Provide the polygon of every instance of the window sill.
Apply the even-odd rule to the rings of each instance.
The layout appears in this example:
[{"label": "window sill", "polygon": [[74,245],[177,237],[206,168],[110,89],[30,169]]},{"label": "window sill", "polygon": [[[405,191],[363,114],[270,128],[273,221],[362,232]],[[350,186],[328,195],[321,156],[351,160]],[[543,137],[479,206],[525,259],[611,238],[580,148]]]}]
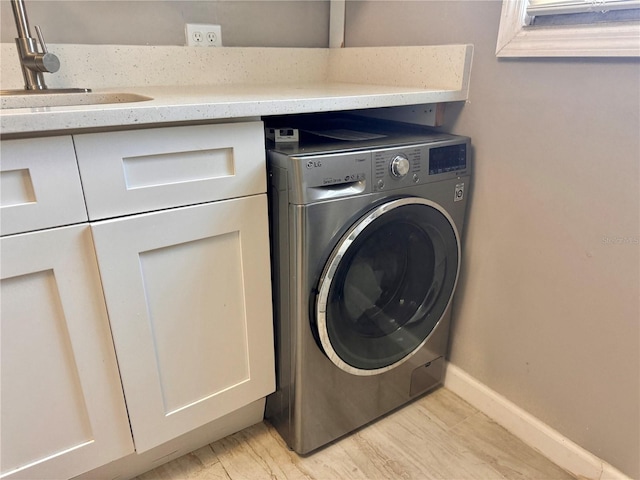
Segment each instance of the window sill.
[{"label": "window sill", "polygon": [[640,25],[636,22],[627,22],[573,26],[529,27],[524,26],[524,19],[528,0],[503,0],[503,4],[496,51],[496,56],[501,57],[640,57]]}]

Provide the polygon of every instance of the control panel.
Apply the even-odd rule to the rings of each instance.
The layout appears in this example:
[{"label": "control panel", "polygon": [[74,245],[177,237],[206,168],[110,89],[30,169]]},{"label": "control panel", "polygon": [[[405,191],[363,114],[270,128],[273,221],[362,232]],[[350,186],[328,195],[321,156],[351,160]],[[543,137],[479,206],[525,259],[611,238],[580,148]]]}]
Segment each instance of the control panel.
[{"label": "control panel", "polygon": [[440,180],[446,177],[456,176],[466,172],[467,164],[467,146],[465,142],[441,146],[428,144],[414,145],[398,148],[389,148],[372,151],[373,171],[373,191],[384,191]]},{"label": "control panel", "polygon": [[[318,151],[307,147],[278,145],[280,152],[270,151],[270,160],[274,166],[279,165],[288,171],[288,183],[291,203],[301,204],[372,192],[385,192],[458,177],[469,173],[468,154],[469,140],[465,137],[444,136],[430,141],[366,148],[346,148],[343,143],[333,151],[324,144]],[[464,198],[464,182],[456,189],[456,200]]]}]

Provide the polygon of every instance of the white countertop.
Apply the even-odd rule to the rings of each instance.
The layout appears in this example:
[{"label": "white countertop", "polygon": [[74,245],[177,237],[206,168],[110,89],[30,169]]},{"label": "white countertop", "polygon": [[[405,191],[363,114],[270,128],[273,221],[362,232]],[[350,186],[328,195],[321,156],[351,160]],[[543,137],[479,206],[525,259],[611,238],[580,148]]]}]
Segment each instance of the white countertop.
[{"label": "white countertop", "polygon": [[[121,67],[114,61],[107,62],[110,71],[99,71],[95,68],[73,70],[68,68],[66,75],[46,76],[49,88],[90,87],[95,92],[116,92],[133,93],[153,98],[147,101],[90,105],[0,109],[0,133],[7,135],[128,126],[202,121],[300,113],[349,110],[458,101],[467,99],[472,47],[467,45],[428,47],[401,47],[326,49],[188,49],[184,47],[129,47],[89,46],[75,47],[58,45],[62,64],[69,64],[79,57],[89,60],[95,56],[95,48],[107,49],[107,54],[123,63]],[[21,80],[16,58],[13,70],[9,69],[12,49],[3,44],[2,88],[19,88]],[[111,72],[123,69],[135,65],[124,78]],[[205,85],[196,83],[204,77],[211,83]]]}]

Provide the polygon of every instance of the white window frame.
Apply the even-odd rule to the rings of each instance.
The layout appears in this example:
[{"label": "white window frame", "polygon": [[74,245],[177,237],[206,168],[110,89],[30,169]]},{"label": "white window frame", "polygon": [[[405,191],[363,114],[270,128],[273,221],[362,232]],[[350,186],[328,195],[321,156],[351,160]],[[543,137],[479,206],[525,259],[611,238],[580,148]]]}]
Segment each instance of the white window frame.
[{"label": "white window frame", "polygon": [[528,0],[503,0],[502,10],[495,56],[503,57],[640,57],[640,24],[636,22],[626,22],[602,24],[560,26],[525,28],[526,9],[528,4]]}]

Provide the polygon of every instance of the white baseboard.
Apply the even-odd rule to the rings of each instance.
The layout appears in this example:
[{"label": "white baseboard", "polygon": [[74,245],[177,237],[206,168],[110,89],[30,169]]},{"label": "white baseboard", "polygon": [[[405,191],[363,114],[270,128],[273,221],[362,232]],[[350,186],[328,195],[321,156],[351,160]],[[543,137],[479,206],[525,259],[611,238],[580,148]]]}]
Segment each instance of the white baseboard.
[{"label": "white baseboard", "polygon": [[447,364],[444,386],[456,394],[522,440],[527,444],[537,450],[556,464],[567,471],[579,477],[594,480],[631,480],[630,478],[612,466],[573,442],[549,426],[477,380],[455,365]]}]

